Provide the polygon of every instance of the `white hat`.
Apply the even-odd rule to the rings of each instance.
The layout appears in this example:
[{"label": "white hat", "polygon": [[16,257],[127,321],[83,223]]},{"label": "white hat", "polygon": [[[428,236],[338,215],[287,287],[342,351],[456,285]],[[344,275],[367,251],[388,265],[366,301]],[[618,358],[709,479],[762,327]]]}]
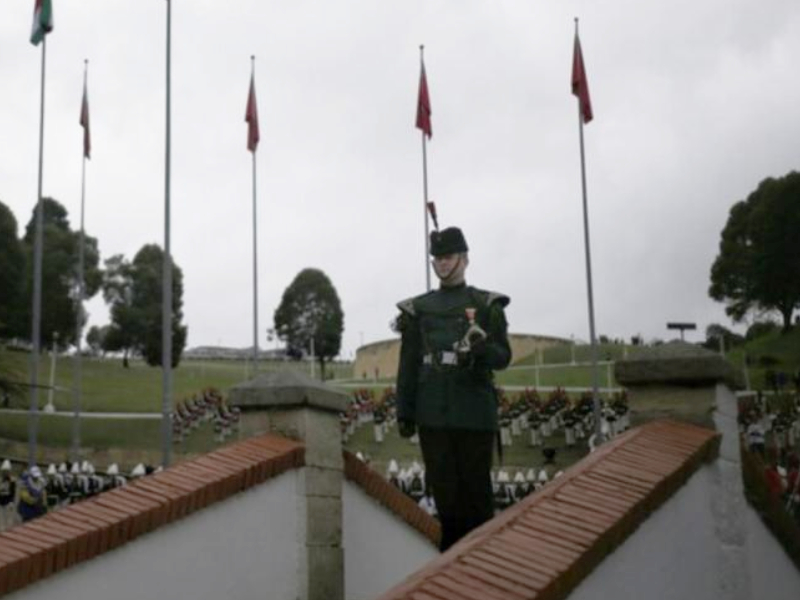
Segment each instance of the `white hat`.
[{"label": "white hat", "polygon": [[42,477],[42,473],[40,469],[37,465],[34,465],[30,470],[30,476],[34,478],[38,479]]},{"label": "white hat", "polygon": [[70,472],[71,474],[76,475],[80,474],[80,465],[78,462],[74,462],[71,467]]},{"label": "white hat", "polygon": [[550,480],[545,469],[541,469],[538,476],[538,481],[544,483],[545,483]]},{"label": "white hat", "polygon": [[11,469],[11,464],[9,460],[5,459],[0,466],[0,471],[10,471]]},{"label": "white hat", "polygon": [[107,475],[118,475],[119,473],[119,469],[117,464],[116,463],[112,463],[112,464],[108,466],[107,471],[106,470]]},{"label": "white hat", "polygon": [[388,469],[388,473],[391,474],[397,474],[399,471],[399,466],[396,460],[395,459],[391,459],[389,463]]},{"label": "white hat", "polygon": [[92,469],[92,467],[88,460],[84,460],[80,466],[80,470],[85,473],[90,473]]},{"label": "white hat", "polygon": [[510,480],[509,474],[504,470],[500,470],[498,473],[497,478],[497,482],[500,483],[508,483]]},{"label": "white hat", "polygon": [[420,464],[420,463],[415,460],[412,464],[411,469],[412,476],[413,475],[420,475],[422,472],[422,468]]},{"label": "white hat", "polygon": [[144,465],[142,463],[138,463],[133,469],[130,473],[131,477],[135,477],[144,476],[146,472]]},{"label": "white hat", "polygon": [[356,458],[363,462],[364,462],[365,459],[363,454],[359,451],[356,454]]},{"label": "white hat", "polygon": [[64,474],[62,473],[67,473],[68,469],[66,463],[62,462],[59,466],[58,468],[58,472]]},{"label": "white hat", "polygon": [[536,474],[534,469],[533,468],[529,468],[526,474],[526,480],[529,482],[534,482],[536,479]]},{"label": "white hat", "polygon": [[525,478],[522,472],[520,471],[519,471],[515,474],[513,482],[518,483],[523,483],[525,482]]},{"label": "white hat", "polygon": [[47,475],[56,475],[57,471],[55,465],[51,463],[48,467],[46,473],[47,471]]}]

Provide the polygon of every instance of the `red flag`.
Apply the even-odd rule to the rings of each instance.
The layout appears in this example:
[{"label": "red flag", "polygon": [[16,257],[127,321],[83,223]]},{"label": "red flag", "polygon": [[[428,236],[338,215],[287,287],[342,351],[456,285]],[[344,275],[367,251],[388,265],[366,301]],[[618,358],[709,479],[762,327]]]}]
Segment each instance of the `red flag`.
[{"label": "red flag", "polygon": [[432,136],[431,115],[432,114],[428,89],[424,61],[421,64],[421,71],[419,87],[418,101],[416,121],[416,127],[424,132],[430,140]]},{"label": "red flag", "polygon": [[574,46],[573,64],[571,81],[572,89],[572,93],[579,98],[580,113],[582,117],[583,123],[588,123],[593,119],[593,115],[587,80],[579,38],[576,30]]},{"label": "red flag", "polygon": [[80,124],[84,130],[84,141],[83,139],[84,155],[85,158],[90,158],[91,150],[90,128],[88,96],[85,83],[84,87],[80,118]]},{"label": "red flag", "polygon": [[252,152],[255,152],[260,139],[258,117],[254,81],[254,77],[252,74],[246,110],[245,120],[248,124],[248,130],[247,149]]}]

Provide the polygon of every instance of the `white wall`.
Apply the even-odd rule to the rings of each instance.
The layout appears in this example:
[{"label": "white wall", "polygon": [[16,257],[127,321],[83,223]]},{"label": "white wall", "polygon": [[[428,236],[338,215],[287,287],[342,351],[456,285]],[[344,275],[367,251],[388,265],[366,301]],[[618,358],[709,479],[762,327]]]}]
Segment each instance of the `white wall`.
[{"label": "white wall", "polygon": [[800,573],[744,497],[740,459],[736,397],[725,385],[716,385],[714,422],[722,437],[719,456],[713,463],[701,467],[681,489],[648,519],[569,596],[569,600],[593,600],[597,598],[646,598],[650,600],[676,600],[686,598],[697,600],[748,600],[752,598],[768,598],[772,600],[798,600],[800,596]]},{"label": "white wall", "polygon": [[713,559],[718,545],[714,533],[713,519],[709,506],[708,495],[711,491],[709,468],[703,467],[664,505],[653,514],[615,551],[600,564],[569,596],[569,600],[596,600],[600,598],[640,598],[650,600],[717,600]]},{"label": "white wall", "polygon": [[748,557],[752,580],[752,587],[757,593],[758,597],[770,600],[798,600],[800,596],[800,572],[791,561],[783,549],[777,543],[772,534],[763,524],[757,513],[749,508],[746,520],[748,532]]},{"label": "white wall", "polygon": [[293,470],[133,541],[121,547],[11,594],[9,600],[178,600],[251,600],[294,600],[297,596],[297,522],[296,495],[298,470]]},{"label": "white wall", "polygon": [[345,561],[345,597],[349,600],[374,599],[437,556],[439,552],[429,540],[364,492],[360,487],[346,480],[343,485],[343,542]]}]

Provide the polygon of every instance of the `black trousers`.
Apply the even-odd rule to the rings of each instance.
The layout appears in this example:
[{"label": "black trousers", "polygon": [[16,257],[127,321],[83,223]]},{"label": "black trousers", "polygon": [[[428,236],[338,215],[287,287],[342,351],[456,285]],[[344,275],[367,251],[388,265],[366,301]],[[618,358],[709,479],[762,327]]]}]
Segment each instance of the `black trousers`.
[{"label": "black trousers", "polygon": [[419,428],[420,444],[426,469],[425,478],[433,494],[442,527],[440,550],[444,551],[470,531],[493,517],[493,497],[490,471],[495,433],[491,431],[476,431],[456,429]]}]

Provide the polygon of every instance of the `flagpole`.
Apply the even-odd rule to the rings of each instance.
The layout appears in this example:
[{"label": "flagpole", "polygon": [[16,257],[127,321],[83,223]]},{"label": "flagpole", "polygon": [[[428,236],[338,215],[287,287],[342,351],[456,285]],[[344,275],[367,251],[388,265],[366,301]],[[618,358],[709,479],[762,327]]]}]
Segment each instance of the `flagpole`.
[{"label": "flagpole", "polygon": [[[83,324],[83,304],[85,283],[84,278],[85,262],[85,201],[87,148],[85,143],[88,129],[84,129],[84,146],[82,164],[81,193],[78,275],[78,286],[76,320],[76,351],[74,367],[73,408],[72,458],[75,463],[80,460],[80,416],[82,401],[82,346]],[[84,82],[84,102],[88,102],[87,96],[88,59],[85,59]],[[83,127],[89,128],[88,120]]]},{"label": "flagpole", "polygon": [[[584,123],[584,117],[580,100],[578,106],[582,192],[585,255],[588,305],[590,336],[593,408],[595,421],[596,445],[603,442],[601,407],[599,393],[598,355],[595,331],[593,288],[592,276],[587,191],[583,127]],[[578,18],[575,17],[575,30],[576,40],[578,37]]]},{"label": "flagpole", "polygon": [[[254,147],[252,151],[252,189],[253,239],[253,366],[253,375],[256,375],[258,371],[258,277],[257,258],[257,217],[256,154],[257,148]],[[251,82],[254,82],[254,63],[255,57],[251,54]]]},{"label": "flagpole", "polygon": [[37,446],[38,412],[38,375],[41,335],[41,316],[43,243],[44,207],[42,199],[43,165],[44,116],[45,96],[46,36],[45,34],[42,39],[40,97],[39,157],[38,172],[38,184],[36,214],[36,226],[34,248],[34,269],[32,319],[32,350],[30,368],[31,387],[28,426],[28,438],[29,442],[28,457],[28,462],[31,467],[35,464]]},{"label": "flagpole", "polygon": [[170,465],[171,455],[171,414],[172,410],[171,391],[172,384],[171,377],[172,333],[172,266],[170,242],[170,204],[171,130],[171,0],[167,0],[166,66],[166,120],[165,143],[165,207],[163,272],[162,303],[162,370],[163,374],[162,413],[162,463],[165,468]]},{"label": "flagpole", "polygon": [[[423,200],[424,228],[425,243],[424,247],[425,251],[424,257],[426,281],[426,290],[430,292],[431,288],[430,261],[429,256],[429,227],[428,204],[428,189],[427,166],[426,141],[426,132],[421,130],[422,144],[423,170],[423,186],[424,196]],[[421,66],[424,70],[424,45],[420,45],[420,54]]]}]

